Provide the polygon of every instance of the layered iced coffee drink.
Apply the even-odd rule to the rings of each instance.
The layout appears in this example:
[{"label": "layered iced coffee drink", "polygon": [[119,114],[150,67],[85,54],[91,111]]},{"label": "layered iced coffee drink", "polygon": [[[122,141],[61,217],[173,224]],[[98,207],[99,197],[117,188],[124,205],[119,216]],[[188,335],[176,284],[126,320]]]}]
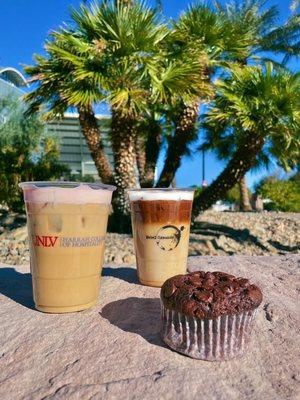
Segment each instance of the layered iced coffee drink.
[{"label": "layered iced coffee drink", "polygon": [[139,280],[142,284],[159,287],[169,278],[175,275],[186,273],[191,215],[194,190],[158,189],[128,190],[131,206],[132,224],[137,266]]},{"label": "layered iced coffee drink", "polygon": [[30,249],[30,262],[33,284],[34,300],[37,309],[46,312],[60,313],[77,311],[92,307],[96,302],[98,297],[101,271],[103,262],[105,239],[113,187],[97,184],[91,184],[40,182],[30,182],[21,184],[26,205],[28,233]]}]

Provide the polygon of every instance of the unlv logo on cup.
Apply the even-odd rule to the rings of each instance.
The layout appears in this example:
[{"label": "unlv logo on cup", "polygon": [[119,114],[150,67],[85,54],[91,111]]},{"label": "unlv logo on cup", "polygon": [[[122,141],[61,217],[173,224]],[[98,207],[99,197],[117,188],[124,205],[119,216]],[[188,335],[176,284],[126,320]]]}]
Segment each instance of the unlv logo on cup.
[{"label": "unlv logo on cup", "polygon": [[56,236],[39,236],[37,235],[33,237],[33,242],[34,246],[50,247],[54,247],[57,241],[58,237]]}]

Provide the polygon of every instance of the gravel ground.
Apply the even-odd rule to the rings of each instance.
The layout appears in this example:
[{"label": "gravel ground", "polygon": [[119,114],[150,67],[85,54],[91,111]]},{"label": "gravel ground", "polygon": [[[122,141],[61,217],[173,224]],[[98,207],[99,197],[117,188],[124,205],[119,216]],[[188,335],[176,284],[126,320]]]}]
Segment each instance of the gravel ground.
[{"label": "gravel ground", "polygon": [[[282,213],[249,213],[227,212],[218,213],[209,211],[202,214],[193,225],[190,241],[189,255],[231,255],[235,254],[256,255],[270,255],[291,253],[300,254],[300,214]],[[12,265],[29,263],[29,254],[27,242],[26,217],[22,215],[13,214],[1,209],[0,214],[0,261]],[[124,235],[108,233],[106,242],[105,263],[116,264],[133,264],[135,260],[131,235]]]}]

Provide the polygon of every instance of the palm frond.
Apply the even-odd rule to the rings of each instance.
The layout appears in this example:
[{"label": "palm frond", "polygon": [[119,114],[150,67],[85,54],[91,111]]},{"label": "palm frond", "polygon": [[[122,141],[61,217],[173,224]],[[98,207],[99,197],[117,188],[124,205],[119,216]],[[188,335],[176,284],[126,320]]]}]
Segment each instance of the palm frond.
[{"label": "palm frond", "polygon": [[232,155],[235,148],[246,145],[245,138],[248,134],[258,135],[264,138],[266,142],[263,152],[257,156],[256,166],[267,165],[268,158],[275,157],[280,165],[285,168],[295,165],[300,149],[300,73],[294,74],[286,70],[279,69],[270,62],[263,67],[242,67],[236,64],[233,68],[231,75],[216,82],[217,93],[204,118],[203,124],[206,134],[206,140],[202,147],[214,150],[220,158],[228,158]]}]

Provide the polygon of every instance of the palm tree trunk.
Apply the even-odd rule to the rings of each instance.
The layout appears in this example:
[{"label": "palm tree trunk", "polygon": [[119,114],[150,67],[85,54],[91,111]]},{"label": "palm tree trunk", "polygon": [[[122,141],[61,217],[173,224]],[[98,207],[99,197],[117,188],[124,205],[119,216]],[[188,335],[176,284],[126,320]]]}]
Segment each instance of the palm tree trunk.
[{"label": "palm tree trunk", "polygon": [[245,212],[250,211],[252,211],[252,208],[250,202],[248,189],[247,184],[246,177],[245,175],[239,180],[238,185],[239,183],[240,199],[240,209]]},{"label": "palm tree trunk", "polygon": [[233,187],[251,168],[255,163],[257,154],[261,151],[264,144],[264,138],[259,135],[252,134],[248,134],[245,140],[245,144],[241,146],[236,150],[228,164],[223,171],[212,184],[205,189],[203,191],[194,201],[193,217],[195,218],[200,212],[205,210],[212,206],[216,201],[225,198],[227,191]]},{"label": "palm tree trunk", "polygon": [[109,162],[107,157],[104,151],[104,147],[99,128],[97,120],[91,107],[90,108],[78,107],[79,115],[79,121],[81,128],[97,170],[100,178],[102,182],[107,183],[112,183],[113,178],[112,169]]},{"label": "palm tree trunk", "polygon": [[148,132],[147,138],[145,146],[145,165],[144,174],[141,180],[140,178],[141,187],[153,187],[155,178],[155,172],[162,141],[161,128],[160,122],[152,119],[147,123],[149,123],[147,128]]},{"label": "palm tree trunk", "polygon": [[135,138],[135,146],[136,158],[137,166],[139,174],[139,179],[140,183],[144,180],[146,163],[145,141],[145,140],[144,136],[137,133],[136,137]]},{"label": "palm tree trunk", "polygon": [[138,186],[137,177],[137,169],[135,149],[135,138],[136,134],[135,123],[135,119],[129,116],[122,115],[120,111],[113,109],[112,113],[111,136],[112,146],[114,157],[114,178],[117,188],[113,201],[113,206],[114,212],[113,221],[110,226],[111,228],[120,232],[128,232],[130,229],[130,207],[126,189],[136,187]]},{"label": "palm tree trunk", "polygon": [[196,133],[196,124],[198,116],[199,103],[197,102],[189,106],[184,106],[179,114],[175,123],[176,126],[174,135],[170,140],[165,161],[164,166],[156,186],[159,187],[169,187],[173,180],[177,171],[181,164],[182,156],[187,153],[189,144],[195,139]]}]

